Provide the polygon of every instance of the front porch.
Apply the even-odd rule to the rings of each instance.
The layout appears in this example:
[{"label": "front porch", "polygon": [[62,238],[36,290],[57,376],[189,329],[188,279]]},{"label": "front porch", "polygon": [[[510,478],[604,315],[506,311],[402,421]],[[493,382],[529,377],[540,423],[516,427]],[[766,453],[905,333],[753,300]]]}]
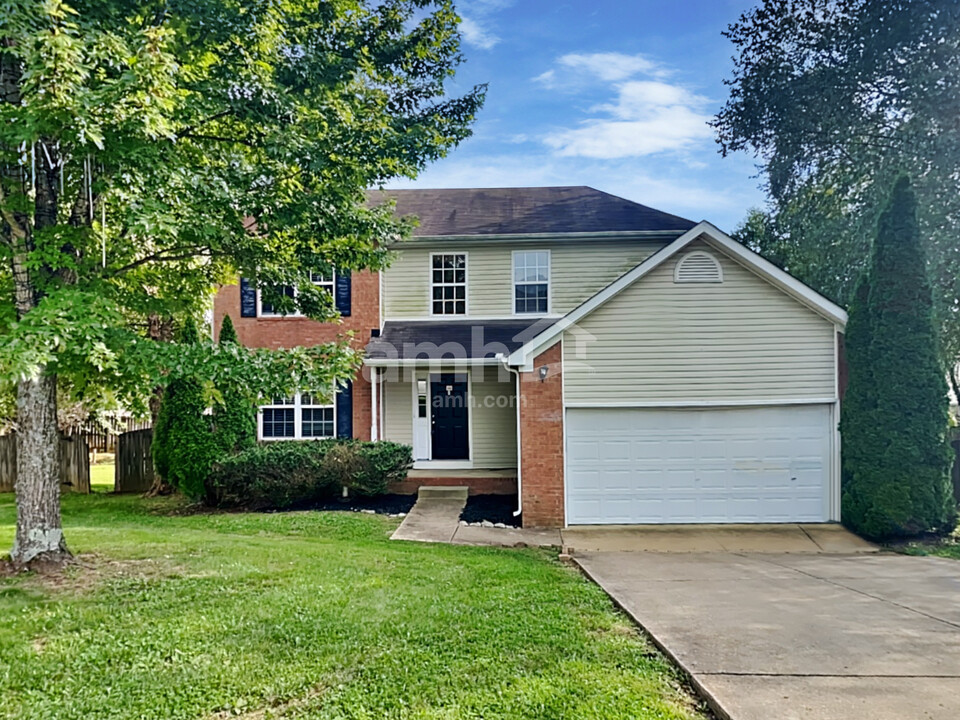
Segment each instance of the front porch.
[{"label": "front porch", "polygon": [[517,469],[479,469],[445,470],[412,469],[405,480],[390,486],[389,492],[404,495],[412,495],[417,493],[420,487],[453,486],[467,486],[471,495],[516,495],[518,490]]},{"label": "front porch", "polygon": [[418,367],[369,367],[373,390],[371,399],[372,437],[408,444],[413,448],[414,466],[407,479],[390,489],[394,492],[412,495],[421,486],[467,486],[472,494],[516,494],[518,489],[517,419],[518,407],[514,375],[490,363],[476,364],[425,363]]}]

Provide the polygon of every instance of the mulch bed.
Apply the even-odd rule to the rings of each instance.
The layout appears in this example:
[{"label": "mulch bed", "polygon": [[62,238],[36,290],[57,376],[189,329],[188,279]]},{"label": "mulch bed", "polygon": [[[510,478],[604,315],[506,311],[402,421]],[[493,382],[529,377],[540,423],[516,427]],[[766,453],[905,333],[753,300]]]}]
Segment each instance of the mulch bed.
[{"label": "mulch bed", "polygon": [[513,495],[473,495],[468,497],[466,505],[460,517],[464,522],[473,523],[487,521],[495,524],[500,523],[512,527],[521,527],[521,517],[512,515],[517,506],[517,497]]},{"label": "mulch bed", "polygon": [[417,499],[415,495],[387,494],[370,498],[351,497],[344,501],[338,500],[328,501],[323,503],[310,505],[307,509],[329,511],[353,511],[357,512],[372,511],[377,514],[395,515],[402,513],[409,513]]}]

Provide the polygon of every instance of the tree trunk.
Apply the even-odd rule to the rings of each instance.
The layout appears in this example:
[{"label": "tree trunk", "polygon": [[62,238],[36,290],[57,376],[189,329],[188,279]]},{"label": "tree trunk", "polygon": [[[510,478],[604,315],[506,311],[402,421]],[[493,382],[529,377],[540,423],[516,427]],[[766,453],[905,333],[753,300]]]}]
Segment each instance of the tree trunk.
[{"label": "tree trunk", "polygon": [[948,375],[955,401],[960,405],[960,377],[958,377],[958,373],[960,373],[960,364],[954,364],[950,369]]},{"label": "tree trunk", "polygon": [[16,535],[11,557],[14,564],[20,566],[38,562],[62,563],[70,557],[62,530],[60,511],[60,458],[56,406],[56,376],[42,375],[38,378],[23,380],[17,386],[17,479],[16,483],[17,519]]}]

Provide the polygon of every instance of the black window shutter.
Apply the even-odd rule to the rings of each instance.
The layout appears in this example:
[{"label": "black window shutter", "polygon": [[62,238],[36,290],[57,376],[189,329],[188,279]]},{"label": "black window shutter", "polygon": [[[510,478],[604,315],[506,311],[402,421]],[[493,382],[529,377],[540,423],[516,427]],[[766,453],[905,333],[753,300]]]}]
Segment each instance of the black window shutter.
[{"label": "black window shutter", "polygon": [[348,382],[344,385],[339,387],[337,392],[335,401],[336,405],[336,436],[339,438],[353,438],[353,412],[352,389],[352,382]]},{"label": "black window shutter", "polygon": [[257,306],[256,287],[249,282],[246,278],[240,277],[240,310],[241,317],[257,317]]},{"label": "black window shutter", "polygon": [[350,316],[351,312],[352,293],[351,278],[350,270],[345,270],[336,272],[335,293],[335,298],[336,308],[342,316]]}]

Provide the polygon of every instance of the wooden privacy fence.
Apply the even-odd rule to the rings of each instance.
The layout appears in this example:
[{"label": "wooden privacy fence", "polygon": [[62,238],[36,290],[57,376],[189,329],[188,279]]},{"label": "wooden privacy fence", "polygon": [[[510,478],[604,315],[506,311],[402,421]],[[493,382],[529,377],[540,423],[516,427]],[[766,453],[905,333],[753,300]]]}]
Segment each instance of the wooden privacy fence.
[{"label": "wooden privacy fence", "polygon": [[147,428],[124,433],[118,437],[117,448],[115,459],[115,492],[126,493],[140,493],[145,492],[151,488],[154,480],[154,472],[151,451],[152,429]]},{"label": "wooden privacy fence", "polygon": [[116,453],[119,434],[150,427],[150,420],[138,420],[132,417],[120,417],[118,418],[111,418],[104,422],[89,421],[70,428],[66,433],[70,436],[84,436],[87,440],[89,450],[98,453]]},{"label": "wooden privacy fence", "polygon": [[[89,451],[86,439],[82,436],[68,436],[60,435],[60,468],[61,490],[85,493],[90,493],[90,480]],[[0,492],[13,492],[15,486],[17,471],[16,467],[17,455],[15,434],[0,435]]]}]

